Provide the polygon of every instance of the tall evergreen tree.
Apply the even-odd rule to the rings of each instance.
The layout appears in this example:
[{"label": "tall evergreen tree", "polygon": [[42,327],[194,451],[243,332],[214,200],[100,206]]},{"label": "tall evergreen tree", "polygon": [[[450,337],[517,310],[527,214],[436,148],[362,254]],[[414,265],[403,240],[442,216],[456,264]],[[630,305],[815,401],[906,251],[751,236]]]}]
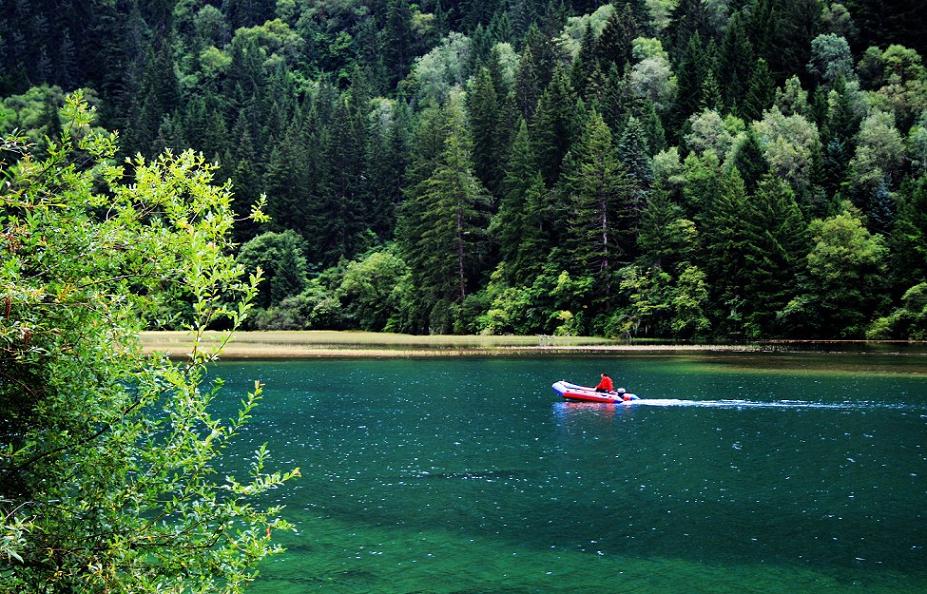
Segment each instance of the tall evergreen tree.
[{"label": "tall evergreen tree", "polygon": [[903,184],[898,194],[898,210],[894,228],[891,235],[893,280],[898,292],[903,292],[915,284],[927,281],[927,173],[922,175]]},{"label": "tall evergreen tree", "polygon": [[595,47],[595,54],[603,71],[607,72],[613,63],[618,67],[619,71],[623,71],[626,65],[632,61],[632,42],[641,33],[630,3],[622,6],[616,6],[606,23],[605,27],[599,37]]},{"label": "tall evergreen tree", "polygon": [[736,12],[732,17],[728,25],[721,47],[718,67],[719,81],[722,91],[726,110],[731,113],[740,114],[740,107],[744,101],[755,63],[754,53],[741,12]]},{"label": "tall evergreen tree", "polygon": [[761,58],[758,59],[750,80],[740,113],[748,121],[762,119],[762,113],[772,105],[775,98],[775,86],[773,78],[766,61]]},{"label": "tall evergreen tree", "polygon": [[737,147],[734,155],[733,164],[737,169],[742,179],[748,193],[754,193],[760,180],[769,170],[769,166],[761,147],[753,127],[749,125],[744,139]]},{"label": "tall evergreen tree", "polygon": [[414,55],[414,40],[412,28],[412,14],[407,0],[388,0],[387,17],[384,32],[383,50],[387,67],[389,71],[389,80],[390,86],[394,86],[407,75]]},{"label": "tall evergreen tree", "polygon": [[687,48],[693,36],[698,35],[702,42],[711,37],[711,30],[702,0],[680,0],[671,13],[669,25],[665,33],[669,43],[669,48],[678,63],[683,54],[688,52]]},{"label": "tall evergreen tree", "polygon": [[803,263],[804,256],[809,247],[805,231],[805,222],[789,185],[783,180],[768,175],[760,181],[755,194],[748,202],[741,228],[744,234],[743,245],[744,268],[742,272],[743,278],[743,297],[750,311],[744,317],[744,326],[748,335],[755,337],[782,334],[776,320],[776,314],[781,311],[798,292],[798,275]]},{"label": "tall evergreen tree", "polygon": [[502,197],[498,210],[491,223],[490,232],[498,244],[500,257],[505,264],[507,279],[513,284],[524,283],[539,272],[540,264],[549,250],[556,214],[549,200],[543,200],[549,194],[537,169],[527,125],[521,119],[507,164]]},{"label": "tall evergreen tree", "polygon": [[560,190],[571,202],[570,229],[568,238],[570,269],[577,274],[596,275],[603,283],[606,296],[611,285],[611,274],[623,262],[629,261],[633,256],[633,241],[637,219],[635,205],[637,185],[616,157],[611,132],[599,113],[593,110],[588,115],[576,142],[565,159]]},{"label": "tall evergreen tree", "polygon": [[561,60],[562,48],[559,47],[554,39],[559,33],[559,28],[553,33],[544,33],[536,24],[532,23],[525,36],[524,47],[530,50],[537,66],[536,70],[539,76],[539,88],[544,89],[549,85],[554,72]]},{"label": "tall evergreen tree", "polygon": [[691,115],[699,111],[702,105],[702,95],[703,85],[710,68],[709,58],[703,46],[701,36],[696,32],[689,39],[680,63],[677,76],[677,97],[674,121],[678,129]]},{"label": "tall evergreen tree", "polygon": [[467,96],[470,126],[473,140],[473,164],[476,175],[491,193],[497,194],[501,184],[504,162],[501,128],[502,109],[489,70],[484,67],[478,73]]},{"label": "tall evergreen tree", "polygon": [[333,264],[341,257],[353,257],[363,248],[362,237],[368,226],[367,215],[371,214],[363,203],[364,157],[366,142],[363,115],[352,110],[346,97],[338,101],[328,130],[329,141],[325,147],[325,155],[329,168],[329,186],[326,193],[328,206],[329,230],[323,256],[326,263]]},{"label": "tall evergreen tree", "polygon": [[535,153],[538,160],[538,166],[547,184],[551,187],[559,178],[562,160],[568,151],[575,134],[576,124],[575,120],[576,100],[567,78],[563,71],[558,69],[539,102],[531,130]]},{"label": "tall evergreen tree", "polygon": [[[290,128],[280,143],[272,150],[263,182],[263,186],[268,198],[267,210],[271,218],[273,231],[283,232],[287,230],[294,230],[307,240],[311,240],[318,231],[308,226],[309,214],[309,201],[306,192],[308,184],[302,164],[307,162],[302,143],[298,141],[298,129]],[[315,259],[316,253],[309,256]]]},{"label": "tall evergreen tree", "polygon": [[463,129],[455,129],[448,137],[437,167],[429,177],[410,189],[402,214],[406,232],[402,235],[404,254],[419,288],[432,297],[433,301],[445,300],[454,303],[461,303],[473,288],[473,282],[477,275],[481,258],[485,253],[484,233],[488,212],[489,196],[473,173]]},{"label": "tall evergreen tree", "polygon": [[690,259],[693,254],[697,233],[693,221],[684,218],[683,209],[672,200],[667,192],[661,188],[657,188],[648,195],[647,202],[642,212],[639,232],[637,238],[637,244],[640,254],[638,261],[646,267],[653,266],[672,271],[677,265]]},{"label": "tall evergreen tree", "polygon": [[[623,127],[617,143],[617,155],[627,171],[635,180],[642,192],[650,188],[653,178],[653,174],[647,147],[647,142],[642,124],[636,117],[630,116]],[[639,206],[643,204],[643,194],[637,202]]]},{"label": "tall evergreen tree", "polygon": [[733,169],[720,180],[720,191],[712,193],[706,206],[698,221],[702,250],[700,260],[708,277],[711,288],[713,306],[711,315],[717,322],[720,331],[729,336],[743,335],[743,316],[753,308],[745,302],[743,286],[743,272],[745,268],[745,240],[741,225],[746,217],[747,198],[743,182],[737,170]]},{"label": "tall evergreen tree", "polygon": [[538,65],[530,47],[526,45],[521,54],[516,75],[514,92],[516,104],[521,116],[527,121],[531,121],[534,115],[541,92],[540,83],[541,79],[538,69]]},{"label": "tall evergreen tree", "polygon": [[587,23],[582,36],[578,55],[573,64],[571,76],[572,86],[578,95],[585,96],[587,82],[590,78],[594,69],[597,64],[595,53],[596,45],[596,39],[592,29],[591,25]]}]

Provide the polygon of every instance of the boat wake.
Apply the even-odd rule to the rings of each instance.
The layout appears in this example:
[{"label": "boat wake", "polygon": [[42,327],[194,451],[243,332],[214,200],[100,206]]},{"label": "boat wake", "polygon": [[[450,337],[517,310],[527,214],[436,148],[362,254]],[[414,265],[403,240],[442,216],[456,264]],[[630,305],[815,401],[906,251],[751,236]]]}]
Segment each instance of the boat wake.
[{"label": "boat wake", "polygon": [[794,400],[759,401],[737,399],[697,400],[650,398],[642,398],[634,402],[635,407],[649,406],[654,407],[690,407],[713,408],[732,408],[736,409],[749,408],[767,408],[851,410],[878,409],[907,410],[927,410],[927,405],[914,405],[903,403],[868,401],[818,402],[814,401]]}]

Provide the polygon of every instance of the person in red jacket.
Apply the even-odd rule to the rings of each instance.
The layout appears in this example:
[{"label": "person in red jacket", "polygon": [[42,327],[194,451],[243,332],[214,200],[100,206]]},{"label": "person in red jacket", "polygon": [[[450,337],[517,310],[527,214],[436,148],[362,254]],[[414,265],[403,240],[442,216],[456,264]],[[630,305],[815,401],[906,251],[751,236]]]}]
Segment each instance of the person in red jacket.
[{"label": "person in red jacket", "polygon": [[604,371],[601,375],[601,379],[594,389],[598,392],[614,392],[614,385],[612,380]]}]

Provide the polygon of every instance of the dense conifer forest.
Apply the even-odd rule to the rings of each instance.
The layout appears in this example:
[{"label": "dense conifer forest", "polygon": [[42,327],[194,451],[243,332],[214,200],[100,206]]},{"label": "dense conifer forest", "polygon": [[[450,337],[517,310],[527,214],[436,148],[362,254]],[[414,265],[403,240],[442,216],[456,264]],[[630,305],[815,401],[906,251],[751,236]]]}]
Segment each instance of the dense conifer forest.
[{"label": "dense conifer forest", "polygon": [[[98,127],[119,131],[120,159],[194,148],[219,165],[218,179],[233,186],[239,263],[266,271],[250,327],[264,329],[354,328],[421,333],[595,334],[619,337],[712,338],[927,338],[927,31],[916,0],[617,0],[610,4],[580,0],[82,0],[42,1],[0,0],[0,132],[25,131],[39,153],[61,130],[60,109],[68,92],[81,88],[96,110]],[[172,305],[151,318],[154,327],[179,327],[190,315],[191,296],[179,292]],[[271,222],[262,226],[244,219],[264,199]]]}]

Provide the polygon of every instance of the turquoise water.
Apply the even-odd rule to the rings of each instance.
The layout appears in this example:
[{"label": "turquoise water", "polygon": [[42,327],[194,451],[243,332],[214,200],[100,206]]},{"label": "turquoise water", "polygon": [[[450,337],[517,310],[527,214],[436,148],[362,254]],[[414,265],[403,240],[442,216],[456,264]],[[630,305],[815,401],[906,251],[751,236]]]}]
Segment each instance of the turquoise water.
[{"label": "turquoise water", "polygon": [[[251,591],[260,593],[323,592],[927,592],[927,526],[923,520],[927,493],[927,363],[923,357],[810,355],[561,359],[355,360],[220,364],[217,374],[226,379],[229,412],[236,392],[259,378],[267,383],[266,396],[230,461],[244,469],[246,453],[267,440],[279,468],[301,467],[304,476],[277,493],[299,533],[279,535],[289,552],[266,561]],[[557,379],[593,383],[602,369],[643,398],[667,400],[630,407],[559,402],[549,387]]]}]

